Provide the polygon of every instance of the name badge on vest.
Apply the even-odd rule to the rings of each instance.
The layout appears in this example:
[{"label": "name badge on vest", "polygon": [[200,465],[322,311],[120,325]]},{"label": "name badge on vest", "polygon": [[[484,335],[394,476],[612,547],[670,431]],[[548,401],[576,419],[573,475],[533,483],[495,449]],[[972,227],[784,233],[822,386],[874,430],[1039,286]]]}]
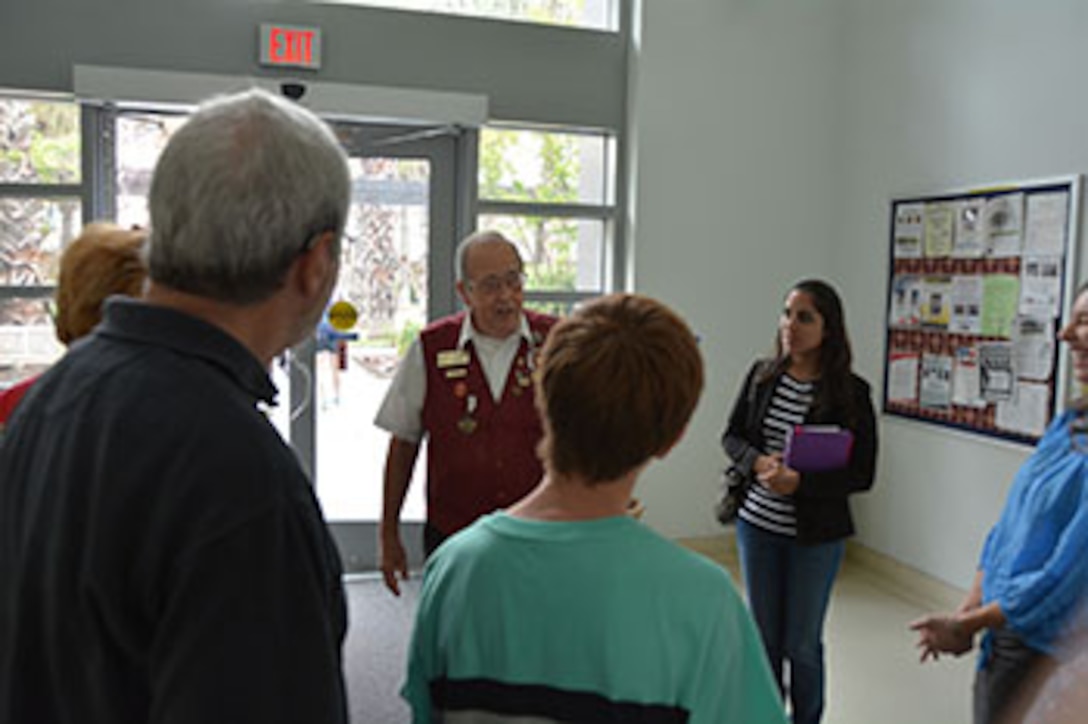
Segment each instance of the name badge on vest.
[{"label": "name badge on vest", "polygon": [[468,365],[470,361],[470,354],[467,350],[461,349],[453,349],[449,350],[439,351],[436,356],[436,365],[438,369],[444,369],[452,367],[463,367]]}]

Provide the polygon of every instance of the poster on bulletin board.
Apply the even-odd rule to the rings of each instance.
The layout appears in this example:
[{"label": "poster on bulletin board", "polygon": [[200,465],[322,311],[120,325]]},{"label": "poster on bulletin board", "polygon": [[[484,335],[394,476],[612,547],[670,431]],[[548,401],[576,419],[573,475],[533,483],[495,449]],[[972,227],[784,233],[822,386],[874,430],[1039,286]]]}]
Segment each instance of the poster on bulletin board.
[{"label": "poster on bulletin board", "polygon": [[1060,360],[1056,337],[1071,295],[1079,211],[1080,176],[1045,181],[1013,184],[970,191],[894,199],[891,205],[883,411],[888,414],[1026,443],[1036,442],[1054,415],[1062,386],[1059,379]]}]

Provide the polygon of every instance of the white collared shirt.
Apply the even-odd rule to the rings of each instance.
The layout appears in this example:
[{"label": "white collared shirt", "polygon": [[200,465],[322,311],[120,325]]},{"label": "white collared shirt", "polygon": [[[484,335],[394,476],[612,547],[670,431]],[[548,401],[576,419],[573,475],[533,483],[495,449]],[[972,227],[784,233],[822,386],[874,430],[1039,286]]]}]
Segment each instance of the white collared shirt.
[{"label": "white collared shirt", "polygon": [[[405,441],[419,443],[423,438],[422,411],[426,388],[426,374],[421,342],[418,337],[412,343],[396,372],[374,420],[376,426]],[[532,343],[531,331],[526,316],[521,315],[519,331],[504,339],[488,337],[478,332],[471,323],[471,313],[465,313],[458,340],[458,349],[465,349],[470,340],[495,401],[499,402],[522,339]]]}]

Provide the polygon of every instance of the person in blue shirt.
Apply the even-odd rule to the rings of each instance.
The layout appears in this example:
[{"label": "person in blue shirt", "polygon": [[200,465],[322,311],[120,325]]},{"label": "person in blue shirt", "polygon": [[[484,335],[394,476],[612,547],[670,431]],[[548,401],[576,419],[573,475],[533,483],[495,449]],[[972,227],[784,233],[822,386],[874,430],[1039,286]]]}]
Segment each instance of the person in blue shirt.
[{"label": "person in blue shirt", "polygon": [[[332,404],[337,407],[340,402],[340,356],[339,344],[351,336],[335,329],[329,320],[329,308],[326,308],[315,332],[315,354],[319,357],[325,357],[328,362],[332,387]],[[328,400],[325,390],[320,389],[321,409],[326,409],[328,405]]]},{"label": "person in blue shirt", "polygon": [[[1027,681],[1038,667],[1048,665],[1067,648],[1062,645],[1071,633],[1088,591],[1088,412],[1088,398],[1080,398],[1054,420],[1014,480],[1000,518],[985,541],[974,583],[960,607],[953,613],[928,615],[910,624],[918,634],[922,661],[937,660],[942,652],[959,656],[973,649],[976,634],[983,631],[974,694],[974,721],[979,724],[999,721],[1020,696]],[[1088,385],[1088,283],[1079,288],[1069,321],[1058,336],[1070,345],[1073,375],[1082,389]]]}]

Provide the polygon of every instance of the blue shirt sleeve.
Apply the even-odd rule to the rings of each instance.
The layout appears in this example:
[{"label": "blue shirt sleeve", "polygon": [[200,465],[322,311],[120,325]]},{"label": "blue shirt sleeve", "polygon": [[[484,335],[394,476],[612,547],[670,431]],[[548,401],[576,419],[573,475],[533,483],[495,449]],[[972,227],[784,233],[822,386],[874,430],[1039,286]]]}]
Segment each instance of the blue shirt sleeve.
[{"label": "blue shirt sleeve", "polygon": [[987,538],[981,561],[983,572],[983,601],[999,603],[1010,627],[1022,636],[1030,646],[1048,652],[1080,605],[1088,588],[1088,489],[1084,482],[1088,473],[1087,456],[1071,447],[1066,415],[1056,420],[1017,475],[1001,518]]}]

